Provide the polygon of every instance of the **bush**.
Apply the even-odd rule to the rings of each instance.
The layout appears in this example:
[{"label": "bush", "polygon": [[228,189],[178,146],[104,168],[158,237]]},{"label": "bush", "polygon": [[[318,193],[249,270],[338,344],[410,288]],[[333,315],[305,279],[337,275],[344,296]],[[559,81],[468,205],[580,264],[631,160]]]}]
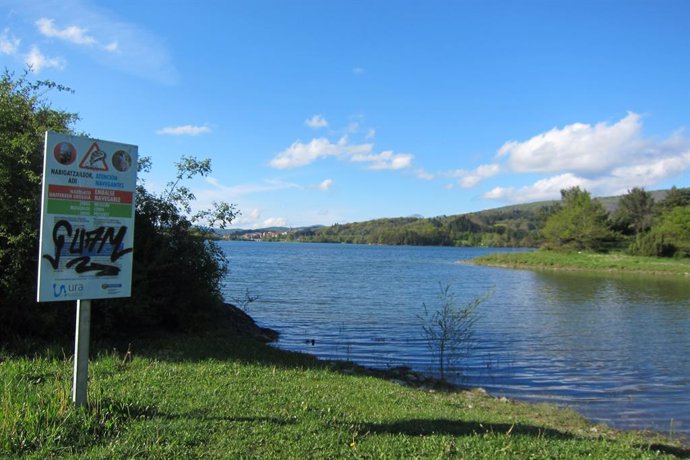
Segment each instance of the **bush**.
[{"label": "bush", "polygon": [[[153,329],[186,330],[207,327],[222,310],[221,282],[227,271],[227,261],[221,249],[206,238],[206,232],[194,227],[194,223],[218,224],[223,227],[238,214],[233,205],[218,202],[213,210],[204,211],[190,217],[194,196],[181,182],[195,175],[205,175],[211,172],[210,161],[184,157],[177,165],[178,174],[162,195],[151,194],[142,186],[137,187],[134,243],[133,296],[129,298],[94,301],[92,323],[96,334],[127,334]],[[25,74],[18,78],[5,71],[0,82],[0,217],[0,321],[0,341],[19,336],[53,337],[72,334],[75,314],[74,302],[36,302],[41,182],[45,130],[75,134],[72,125],[78,118],[76,114],[52,109],[42,95],[49,89],[64,91],[69,89],[50,82],[30,83]],[[146,171],[151,165],[145,157],[140,165]]]}]

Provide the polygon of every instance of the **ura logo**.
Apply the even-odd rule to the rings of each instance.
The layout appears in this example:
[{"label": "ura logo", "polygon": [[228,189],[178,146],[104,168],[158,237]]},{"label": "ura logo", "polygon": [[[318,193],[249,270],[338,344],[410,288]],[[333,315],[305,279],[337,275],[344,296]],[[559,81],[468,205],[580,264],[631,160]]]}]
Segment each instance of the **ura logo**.
[{"label": "ura logo", "polygon": [[60,284],[60,285],[53,283],[53,290],[54,298],[65,297],[73,297],[80,293],[84,291],[84,285],[80,283],[68,284],[70,285]]},{"label": "ura logo", "polygon": [[59,286],[59,290],[57,284],[53,284],[54,298],[58,298],[62,296],[66,296],[66,286],[63,284]]}]

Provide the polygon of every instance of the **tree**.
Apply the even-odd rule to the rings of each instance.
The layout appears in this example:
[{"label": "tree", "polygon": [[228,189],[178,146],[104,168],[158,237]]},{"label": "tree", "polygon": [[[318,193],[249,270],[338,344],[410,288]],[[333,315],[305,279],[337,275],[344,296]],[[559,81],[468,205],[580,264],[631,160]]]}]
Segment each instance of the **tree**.
[{"label": "tree", "polygon": [[677,257],[690,257],[690,206],[683,206],[681,207],[676,207],[661,216],[659,220],[651,229],[648,233],[639,236],[631,248],[633,252],[648,256]]},{"label": "tree", "polygon": [[660,213],[668,212],[674,208],[679,207],[690,206],[690,188],[678,188],[674,186],[667,192],[664,198],[656,205]]},{"label": "tree", "polygon": [[489,296],[478,297],[463,306],[458,305],[454,295],[450,290],[450,286],[440,286],[440,292],[438,297],[439,303],[439,308],[431,312],[424,302],[423,305],[423,315],[417,316],[421,323],[425,339],[429,348],[437,362],[440,378],[445,379],[447,373],[458,361],[467,356],[474,346],[474,326],[478,318],[475,310]]},{"label": "tree", "polygon": [[545,239],[545,246],[556,249],[593,250],[602,250],[605,242],[614,236],[607,226],[607,212],[598,200],[593,200],[588,192],[577,187],[562,190],[561,208],[548,218],[542,231]]},{"label": "tree", "polygon": [[44,134],[48,130],[65,133],[74,133],[72,126],[78,119],[76,114],[51,108],[50,104],[44,99],[44,94],[50,90],[72,91],[65,87],[48,81],[29,82],[27,72],[15,78],[14,74],[5,71],[0,80],[0,268],[0,338],[10,332],[21,333],[29,328],[45,332],[50,331],[59,319],[58,311],[65,305],[52,304],[39,309],[35,301],[36,291],[37,264]]},{"label": "tree", "polygon": [[647,192],[642,188],[636,187],[630,190],[619,200],[618,207],[611,218],[614,228],[627,235],[636,235],[645,232],[651,227],[654,215],[654,200],[651,193]]}]

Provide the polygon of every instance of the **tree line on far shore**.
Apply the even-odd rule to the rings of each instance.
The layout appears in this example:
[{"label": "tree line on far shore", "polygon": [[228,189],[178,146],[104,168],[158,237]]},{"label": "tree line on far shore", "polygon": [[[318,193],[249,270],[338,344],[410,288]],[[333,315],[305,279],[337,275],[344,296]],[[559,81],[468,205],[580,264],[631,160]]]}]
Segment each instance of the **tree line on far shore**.
[{"label": "tree line on far shore", "polygon": [[290,233],[280,239],[302,241],[393,245],[479,246],[492,247],[543,247],[549,249],[605,251],[610,250],[623,250],[633,254],[652,256],[690,256],[690,188],[673,188],[663,192],[649,192],[638,186],[617,199],[605,198],[606,204],[616,209],[608,212],[603,201],[592,197],[589,192],[578,187],[561,190],[562,200],[513,206],[460,215],[429,218],[391,218],[302,230]]}]

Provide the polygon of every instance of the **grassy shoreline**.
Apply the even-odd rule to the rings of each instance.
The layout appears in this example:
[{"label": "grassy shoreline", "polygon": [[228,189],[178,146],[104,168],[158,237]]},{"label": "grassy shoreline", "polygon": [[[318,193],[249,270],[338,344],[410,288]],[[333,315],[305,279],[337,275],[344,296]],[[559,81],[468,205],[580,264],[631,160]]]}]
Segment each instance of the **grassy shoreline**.
[{"label": "grassy shoreline", "polygon": [[540,251],[517,253],[496,253],[478,257],[466,262],[470,264],[508,268],[547,270],[580,271],[619,273],[627,273],[651,275],[679,276],[690,277],[690,259],[676,259],[634,256],[617,253],[604,254],[581,252],[572,252],[566,253],[540,250]]},{"label": "grassy shoreline", "polygon": [[278,350],[250,338],[213,335],[160,337],[133,342],[134,361],[123,362],[121,353],[108,346],[96,347],[90,367],[89,409],[77,410],[70,406],[71,364],[68,352],[55,346],[24,355],[0,351],[0,457],[51,458],[173,458],[605,458],[672,458],[690,455],[680,442],[651,433],[623,432],[589,422],[573,411],[491,397],[480,390],[426,390],[414,389],[346,367],[317,360],[312,356]]}]

